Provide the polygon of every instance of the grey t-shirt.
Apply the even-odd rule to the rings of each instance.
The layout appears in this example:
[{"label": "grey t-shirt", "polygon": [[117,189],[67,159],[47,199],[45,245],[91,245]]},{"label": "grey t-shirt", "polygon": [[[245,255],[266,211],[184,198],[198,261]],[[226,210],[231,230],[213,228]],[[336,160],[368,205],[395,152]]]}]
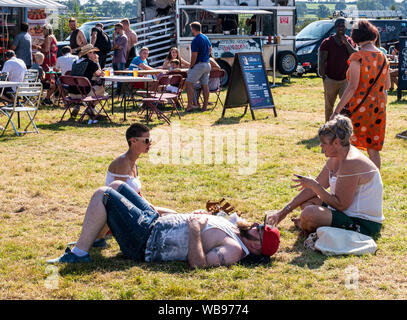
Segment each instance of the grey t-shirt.
[{"label": "grey t-shirt", "polygon": [[119,49],[114,49],[113,63],[125,63],[126,61],[127,48],[128,40],[126,35],[124,33],[123,35],[116,37],[115,44],[123,48]]},{"label": "grey t-shirt", "polygon": [[[187,223],[187,218],[194,214],[169,214],[157,219],[157,221],[147,242],[145,253],[145,261],[149,262],[166,261],[186,261],[188,256],[189,230]],[[238,242],[247,255],[249,252],[236,234],[237,229],[233,223],[222,217],[208,215],[208,222],[206,227],[200,232],[202,233],[212,228],[216,228],[223,231]]]},{"label": "grey t-shirt", "polygon": [[13,43],[16,47],[15,53],[16,53],[17,58],[21,59],[25,62],[26,66],[31,66],[32,64],[32,39],[30,34],[26,32],[21,32],[14,38],[14,42]]}]

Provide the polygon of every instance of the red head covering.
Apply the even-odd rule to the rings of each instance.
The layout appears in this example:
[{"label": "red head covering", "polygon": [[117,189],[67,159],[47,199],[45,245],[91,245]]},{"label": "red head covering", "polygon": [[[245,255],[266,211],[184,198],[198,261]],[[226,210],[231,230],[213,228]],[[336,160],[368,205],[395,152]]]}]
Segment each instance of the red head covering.
[{"label": "red head covering", "polygon": [[266,225],[264,231],[264,233],[262,243],[262,254],[264,255],[271,256],[277,252],[279,246],[280,240],[280,233],[278,229],[277,228]]}]

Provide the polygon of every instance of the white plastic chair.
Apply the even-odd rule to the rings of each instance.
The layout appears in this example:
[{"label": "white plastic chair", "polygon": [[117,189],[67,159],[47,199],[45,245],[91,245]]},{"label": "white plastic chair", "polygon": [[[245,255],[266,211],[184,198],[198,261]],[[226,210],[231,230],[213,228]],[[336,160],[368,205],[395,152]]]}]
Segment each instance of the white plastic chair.
[{"label": "white plastic chair", "polygon": [[39,81],[38,76],[39,78],[39,74],[38,70],[34,69],[28,69],[25,73],[23,82],[37,83],[35,82]]},{"label": "white plastic chair", "polygon": [[[29,84],[25,83],[17,88],[15,96],[14,103],[4,107],[0,108],[1,113],[8,117],[8,120],[6,124],[2,129],[0,125],[0,129],[2,130],[2,135],[4,134],[10,122],[17,136],[21,134],[30,133],[39,133],[34,121],[35,117],[37,113],[41,98],[43,89],[41,83],[31,83]],[[20,112],[26,112],[30,121],[23,131],[18,131],[12,119],[14,114],[17,114],[18,120],[18,129],[20,129]],[[31,123],[35,131],[27,131],[27,130]],[[33,115],[29,113],[33,111]]]},{"label": "white plastic chair", "polygon": [[[0,81],[7,81],[8,79],[9,73],[7,72],[0,72]],[[0,97],[3,97],[4,92],[5,88],[3,88],[5,87],[1,88],[0,93]],[[5,103],[5,101],[1,100],[0,103]]]}]

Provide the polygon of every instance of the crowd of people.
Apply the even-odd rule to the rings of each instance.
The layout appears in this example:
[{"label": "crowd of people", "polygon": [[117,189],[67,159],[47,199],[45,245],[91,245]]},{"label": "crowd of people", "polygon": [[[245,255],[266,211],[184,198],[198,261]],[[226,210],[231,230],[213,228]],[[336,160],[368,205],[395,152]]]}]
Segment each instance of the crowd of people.
[{"label": "crowd of people", "polygon": [[[111,232],[119,244],[121,251],[129,258],[148,261],[166,261],[181,260],[188,261],[192,267],[203,267],[235,264],[248,256],[271,256],[277,252],[281,237],[277,225],[291,212],[297,208],[301,209],[301,216],[291,221],[307,235],[323,225],[359,232],[371,236],[379,235],[383,220],[383,185],[380,174],[380,151],[383,147],[385,134],[387,93],[391,83],[388,59],[378,43],[379,34],[376,28],[365,19],[355,23],[350,37],[346,36],[346,19],[338,18],[335,23],[336,33],[321,43],[319,71],[323,79],[325,102],[325,124],[318,132],[321,148],[328,160],[316,178],[295,175],[294,181],[301,192],[282,209],[266,216],[263,224],[252,223],[239,219],[233,222],[222,217],[195,213],[181,214],[171,209],[154,206],[142,196],[137,161],[140,155],[149,151],[151,144],[150,128],[136,122],[126,130],[127,151],[111,163],[106,174],[106,186],[98,189],[91,198],[86,213],[80,238],[71,251],[69,246],[61,257],[48,261],[52,263],[73,263],[90,261],[89,251],[92,246],[106,246],[106,233]],[[91,43],[87,43],[84,33],[78,29],[76,19],[70,18],[69,25],[72,30],[70,44],[62,49],[62,56],[56,57],[56,40],[50,27],[44,28],[44,44],[36,47],[29,44],[30,38],[25,25],[21,27],[22,33],[17,37],[13,49],[7,52],[3,71],[9,72],[10,81],[22,81],[21,77],[28,67],[38,70],[39,78],[47,90],[48,101],[56,85],[46,74],[50,68],[60,71],[63,76],[68,74],[87,77],[99,96],[105,94],[103,83],[98,81],[105,74],[102,70],[108,51],[113,50],[113,69],[118,70],[151,70],[148,61],[149,49],[145,47],[136,52],[137,34],[129,28],[130,24],[126,18],[115,25],[111,47],[109,37],[104,33],[102,24],[98,24],[92,29]],[[209,90],[219,85],[219,79],[209,79],[210,70],[221,68],[211,56],[212,47],[210,41],[202,32],[200,22],[192,22],[190,26],[194,37],[191,44],[191,58],[189,62],[182,58],[177,48],[171,48],[161,68],[169,70],[188,68],[186,83],[188,102],[186,112],[200,106],[199,97],[202,91],[203,101],[202,110],[207,110]],[[39,50],[34,56],[34,60],[26,53],[33,48]],[[68,90],[73,97],[79,97],[74,87]],[[340,99],[335,107],[335,100],[339,94]],[[368,158],[360,150],[367,150]]]},{"label": "crowd of people", "polygon": [[[113,50],[112,65],[114,71],[131,70],[154,70],[148,63],[149,49],[145,46],[136,51],[136,45],[138,40],[136,32],[130,28],[130,23],[127,18],[114,25],[114,32],[111,40],[105,31],[102,23],[97,23],[93,29],[92,27],[89,44],[83,31],[78,28],[77,20],[73,17],[69,19],[70,37],[70,45],[62,48],[60,57],[57,57],[57,41],[49,24],[43,27],[44,42],[40,45],[33,45],[31,37],[28,32],[28,27],[26,23],[21,24],[21,33],[16,37],[11,49],[6,55],[6,62],[3,67],[3,72],[9,72],[9,80],[23,82],[25,70],[30,69],[38,70],[38,78],[47,94],[43,100],[43,104],[53,104],[51,98],[56,90],[58,78],[54,75],[50,75],[50,71],[54,71],[62,75],[81,76],[86,77],[95,88],[98,95],[105,95],[103,76],[108,54]],[[188,100],[187,112],[199,108],[205,111],[208,105],[209,90],[208,86],[210,69],[221,69],[211,56],[211,44],[209,40],[201,31],[201,26],[199,22],[193,22],[190,27],[194,35],[194,39],[191,44],[191,62],[187,61],[181,57],[177,47],[171,48],[160,69],[175,71],[188,68],[188,76],[186,80],[186,85]],[[78,91],[72,85],[68,90],[68,94],[74,98],[78,98]],[[12,99],[12,93],[16,88],[10,88],[3,97],[9,103]],[[220,83],[219,79],[211,79],[210,88],[215,89]],[[71,114],[74,118],[78,113],[81,106],[76,105]],[[117,85],[116,93],[121,94],[122,85],[119,81]],[[173,92],[179,89],[170,85],[168,91]],[[202,93],[203,103],[202,108],[198,99]],[[37,50],[33,60],[32,50]]]}]

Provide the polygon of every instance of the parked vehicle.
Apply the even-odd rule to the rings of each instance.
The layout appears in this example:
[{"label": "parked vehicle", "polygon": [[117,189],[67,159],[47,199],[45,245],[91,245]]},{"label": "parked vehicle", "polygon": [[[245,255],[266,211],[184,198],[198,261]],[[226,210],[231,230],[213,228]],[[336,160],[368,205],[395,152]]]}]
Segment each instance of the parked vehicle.
[{"label": "parked vehicle", "polygon": [[[102,23],[104,26],[104,30],[109,36],[112,41],[112,35],[114,27],[114,23],[115,24],[121,21],[121,19],[110,19],[108,20],[102,20],[86,22],[81,25],[78,29],[79,29],[84,32],[87,42],[90,43],[91,31],[94,26],[98,23]],[[69,36],[63,41],[57,41],[58,51],[57,55],[60,56],[62,47],[63,47],[70,44],[70,36]],[[137,19],[135,18],[131,18],[133,19],[129,19],[131,23],[135,23]]]},{"label": "parked vehicle", "polygon": [[[295,0],[277,0],[273,1],[267,0],[192,0],[176,0],[177,43],[181,56],[188,61],[190,60],[190,45],[193,38],[189,25],[192,21],[200,21],[203,33],[207,35],[212,44],[212,54],[219,64],[226,72],[224,83],[228,83],[235,54],[239,52],[262,52],[265,64],[266,70],[271,71],[273,67],[273,49],[276,49],[276,67],[279,74],[289,75],[295,71],[298,63],[295,51],[295,27],[296,21]],[[221,20],[222,26],[222,31],[216,26]],[[249,24],[245,24],[249,20]]]},{"label": "parked vehicle", "polygon": [[[299,65],[303,67],[305,73],[313,72],[317,73],[318,65],[318,50],[323,40],[335,33],[334,24],[334,19],[326,20],[315,21],[311,23],[298,33],[296,37],[296,52],[298,59]],[[401,35],[407,35],[407,20],[397,19],[367,19],[377,27],[381,37],[382,46],[385,47],[390,43],[397,41]],[[354,20],[347,19],[348,23],[348,28],[346,33],[349,37],[351,30]]]}]

